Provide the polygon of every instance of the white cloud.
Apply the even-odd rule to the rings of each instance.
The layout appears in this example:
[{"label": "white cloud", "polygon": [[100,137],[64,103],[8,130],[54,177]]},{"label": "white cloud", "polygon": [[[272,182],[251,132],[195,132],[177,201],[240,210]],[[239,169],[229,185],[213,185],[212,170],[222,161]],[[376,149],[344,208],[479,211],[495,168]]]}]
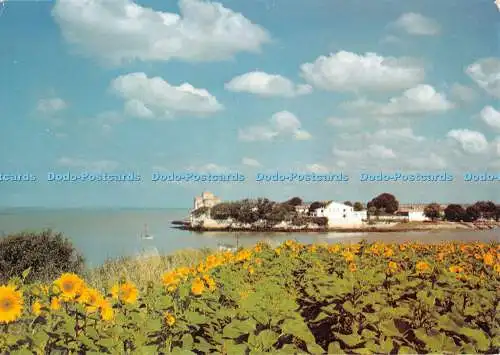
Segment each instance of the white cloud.
[{"label": "white cloud", "polygon": [[440,27],[438,23],[434,20],[417,13],[409,12],[411,13],[404,13],[394,22],[394,26],[412,35],[431,36],[436,35],[440,33]]},{"label": "white cloud", "polygon": [[491,106],[485,106],[480,112],[480,116],[483,121],[488,125],[493,128],[498,129],[500,129],[500,112]]},{"label": "white cloud", "polygon": [[476,91],[468,86],[457,83],[453,84],[450,90],[450,96],[456,100],[465,103],[469,103],[473,101],[477,98],[477,94]]},{"label": "white cloud", "polygon": [[312,138],[312,136],[309,132],[302,130],[298,129],[300,130],[298,130],[294,132],[294,136],[296,140],[308,140]]},{"label": "white cloud", "polygon": [[399,37],[392,35],[385,35],[380,42],[383,43],[389,43],[398,44],[402,42],[402,41]]},{"label": "white cloud", "polygon": [[480,87],[493,97],[500,98],[500,58],[483,58],[468,66],[465,71],[468,76]]},{"label": "white cloud", "polygon": [[57,160],[58,165],[63,166],[69,168],[74,168],[79,169],[86,170],[90,172],[98,172],[111,171],[116,169],[119,165],[117,162],[108,160],[100,160],[92,161],[79,158],[63,157]]},{"label": "white cloud", "polygon": [[270,127],[266,126],[252,126],[244,129],[240,129],[238,136],[241,141],[269,141],[274,139],[280,133],[273,131]]},{"label": "white cloud", "polygon": [[381,141],[396,140],[400,141],[401,140],[406,141],[408,140],[417,142],[421,142],[425,140],[425,137],[415,135],[411,128],[407,127],[408,128],[399,128],[381,129],[377,131],[372,134],[367,134],[367,139],[373,139]]},{"label": "white cloud", "polygon": [[250,21],[241,14],[234,12],[217,2],[194,0],[179,0],[179,14],[159,11],[139,5],[130,0],[94,0],[90,1],[58,0],[53,8],[53,16],[60,27],[64,38],[84,54],[96,56],[115,64],[135,60],[165,60],[176,59],[194,61],[208,61],[229,59],[239,52],[259,52],[263,44],[271,40],[266,30]]},{"label": "white cloud", "polygon": [[449,101],[444,94],[437,92],[431,85],[421,84],[413,88],[407,90],[400,96],[391,98],[388,103],[384,104],[379,103],[362,99],[342,104],[345,109],[354,110],[361,110],[373,115],[385,115],[389,116],[405,114],[419,114],[444,112],[454,108],[454,104]]},{"label": "white cloud", "polygon": [[367,53],[363,55],[345,51],[340,51],[335,54],[331,54],[327,57],[322,55],[312,63],[306,63],[301,65],[301,74],[304,79],[311,84],[317,87],[325,90],[345,92],[356,92],[360,90],[381,91],[393,91],[408,88],[414,86],[423,81],[425,74],[424,68],[419,65],[413,60],[406,58],[383,57],[375,53]]},{"label": "white cloud", "polygon": [[184,83],[179,86],[173,86],[163,79],[159,77],[148,78],[145,73],[133,73],[124,75],[118,77],[112,81],[111,86],[113,91],[126,100],[125,107],[125,111],[129,114],[144,118],[168,118],[176,114],[189,114],[202,116],[220,111],[224,108],[217,100],[215,96],[211,95],[207,90],[194,88],[191,84]]},{"label": "white cloud", "polygon": [[255,167],[259,167],[261,166],[260,162],[255,159],[246,157],[245,156],[242,160],[242,164],[248,166]]},{"label": "white cloud", "polygon": [[431,154],[421,157],[410,158],[406,160],[409,166],[409,167],[419,169],[443,169],[447,167],[447,164],[445,159],[435,153],[429,153]]},{"label": "white cloud", "polygon": [[310,172],[321,174],[328,173],[329,171],[329,170],[326,166],[316,163],[312,164],[310,164],[306,166],[306,170]]},{"label": "white cloud", "polygon": [[226,167],[213,163],[206,163],[208,164],[196,165],[192,165],[185,167],[186,171],[201,173],[207,173],[211,172],[216,173],[221,173],[228,172],[231,170]]},{"label": "white cloud", "polygon": [[372,133],[371,132],[351,133],[343,133],[339,135],[339,138],[348,143],[354,141],[358,142],[362,142],[366,144],[371,143],[376,143],[380,144],[391,143],[406,144],[412,142],[421,142],[425,141],[425,137],[416,135],[411,128],[407,127],[408,128],[386,128],[378,130]]},{"label": "white cloud", "polygon": [[331,117],[327,119],[327,123],[335,127],[339,127],[343,128],[348,127],[356,127],[360,125],[361,124],[361,120],[356,118],[348,118],[350,117],[343,118],[335,117]]},{"label": "white cloud", "polygon": [[367,151],[368,155],[369,155],[375,158],[387,159],[391,159],[396,158],[396,155],[393,150],[382,145],[379,145],[373,144],[368,147]]},{"label": "white cloud", "polygon": [[66,102],[62,99],[57,97],[53,97],[55,98],[40,99],[37,104],[36,108],[38,112],[48,115],[51,115],[61,111],[67,108],[68,106]]},{"label": "white cloud", "polygon": [[254,71],[235,77],[225,84],[225,89],[235,92],[246,92],[258,95],[272,97],[270,96],[293,97],[307,94],[312,91],[312,87],[306,84],[296,85],[290,80],[280,75],[266,73],[259,71]]},{"label": "white cloud", "polygon": [[277,113],[276,113],[271,117],[269,125],[252,126],[239,130],[239,139],[243,141],[259,141],[272,140],[277,137],[281,136],[283,137],[292,136],[297,140],[306,140],[313,137],[306,131],[302,130],[300,120],[292,113],[288,111],[282,111]]},{"label": "white cloud", "polygon": [[154,118],[155,114],[150,109],[146,107],[144,103],[140,101],[135,99],[130,99],[132,100],[128,100],[125,104],[124,110],[127,115],[140,118]]},{"label": "white cloud", "polygon": [[467,129],[456,129],[448,132],[447,137],[451,138],[457,141],[461,146],[464,151],[468,153],[476,154],[485,152],[488,148],[488,143],[485,137],[482,133],[476,131],[472,131]]},{"label": "white cloud", "polygon": [[383,145],[377,144],[370,144],[367,148],[363,149],[355,150],[346,150],[335,148],[333,150],[333,156],[343,159],[360,159],[367,156],[371,158],[384,159],[392,159],[396,158],[396,155],[392,149],[388,148]]}]

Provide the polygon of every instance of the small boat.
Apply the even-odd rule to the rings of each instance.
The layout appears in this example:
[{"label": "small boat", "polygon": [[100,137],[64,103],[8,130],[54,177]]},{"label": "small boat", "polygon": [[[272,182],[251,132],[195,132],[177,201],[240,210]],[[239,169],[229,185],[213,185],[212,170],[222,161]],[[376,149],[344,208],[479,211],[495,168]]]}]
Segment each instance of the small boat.
[{"label": "small boat", "polygon": [[144,230],[141,236],[141,239],[148,240],[150,240],[154,238],[154,236],[148,233],[147,224],[144,225]]}]

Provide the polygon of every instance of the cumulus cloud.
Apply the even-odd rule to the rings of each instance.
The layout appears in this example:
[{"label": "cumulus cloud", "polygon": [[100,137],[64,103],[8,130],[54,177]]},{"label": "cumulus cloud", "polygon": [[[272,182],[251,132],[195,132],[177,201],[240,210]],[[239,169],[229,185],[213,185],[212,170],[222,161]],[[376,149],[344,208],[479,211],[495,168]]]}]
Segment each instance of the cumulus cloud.
[{"label": "cumulus cloud", "polygon": [[225,84],[225,88],[230,91],[237,92],[246,92],[262,96],[272,97],[270,96],[293,97],[307,94],[312,91],[312,86],[305,84],[297,85],[287,78],[280,75],[266,73],[259,71],[253,71],[233,78],[229,82]]},{"label": "cumulus cloud", "polygon": [[272,140],[275,138],[280,136],[285,137],[293,137],[297,140],[306,140],[311,138],[310,134],[302,129],[302,125],[299,119],[292,113],[288,111],[283,111],[276,113],[272,116],[268,125],[252,126],[239,130],[239,139],[243,141],[259,141]]},{"label": "cumulus cloud", "polygon": [[345,159],[359,159],[367,156],[371,158],[383,159],[392,159],[396,158],[395,152],[391,149],[383,145],[379,144],[370,144],[367,148],[363,149],[355,150],[349,150],[339,149],[335,147],[333,150],[333,155],[338,158]]},{"label": "cumulus cloud", "polygon": [[246,157],[245,156],[242,160],[242,164],[247,166],[254,167],[260,167],[261,165],[259,161],[255,159]]},{"label": "cumulus cloud", "polygon": [[209,61],[229,59],[239,52],[259,52],[263,44],[271,40],[266,30],[247,19],[241,13],[237,13],[216,2],[196,0],[179,0],[179,14],[159,11],[141,6],[130,0],[94,0],[90,1],[58,0],[53,9],[53,16],[60,27],[64,38],[79,51],[85,54],[95,56],[115,64],[136,60],[148,61],[152,60],[163,61],[173,59],[193,61]]},{"label": "cumulus cloud", "polygon": [[463,150],[468,153],[476,154],[485,152],[488,148],[488,142],[484,135],[479,132],[466,129],[456,129],[448,132],[447,137],[456,140],[460,145]]},{"label": "cumulus cloud", "polygon": [[363,55],[345,51],[341,51],[327,56],[321,56],[312,63],[306,63],[301,65],[301,74],[304,79],[311,84],[321,89],[333,91],[346,92],[356,92],[361,90],[380,91],[393,91],[408,88],[414,86],[423,81],[425,74],[424,68],[419,65],[413,60],[406,58],[383,57],[375,53],[367,53]]},{"label": "cumulus cloud", "polygon": [[345,118],[335,117],[331,117],[326,120],[328,124],[333,126],[336,127],[342,128],[351,127],[356,127],[360,125],[361,124],[361,120],[357,118],[351,118],[347,117]]},{"label": "cumulus cloud", "polygon": [[108,160],[87,160],[79,158],[61,157],[57,162],[58,165],[69,168],[73,168],[80,169],[93,172],[102,172],[115,170],[119,165],[117,162]]},{"label": "cumulus cloud", "polygon": [[416,135],[411,128],[408,127],[404,128],[395,128],[381,129],[374,132],[352,133],[344,133],[340,135],[340,138],[350,141],[355,140],[367,142],[377,142],[381,143],[386,142],[406,142],[410,141],[417,142],[421,142],[425,140],[425,137]]},{"label": "cumulus cloud", "polygon": [[476,91],[468,86],[456,83],[454,84],[453,84],[450,90],[450,96],[455,100],[464,103],[469,103],[474,101],[477,99],[477,95]]},{"label": "cumulus cloud", "polygon": [[482,109],[480,113],[480,117],[485,123],[491,127],[496,129],[500,129],[500,112],[491,106],[487,106]]},{"label": "cumulus cloud", "polygon": [[111,82],[111,89],[125,100],[125,110],[127,114],[142,118],[169,118],[176,114],[190,114],[199,116],[203,116],[217,112],[223,109],[223,107],[214,96],[210,94],[207,90],[195,88],[190,84],[184,83],[179,86],[173,86],[163,79],[159,77],[148,78],[145,73],[132,73],[127,75],[119,76]]},{"label": "cumulus cloud", "polygon": [[446,160],[442,157],[433,152],[423,157],[415,157],[407,159],[408,166],[411,168],[420,169],[443,169],[448,166]]},{"label": "cumulus cloud", "polygon": [[468,76],[481,88],[487,92],[490,95],[496,98],[500,98],[500,58],[483,58],[468,66],[465,71]]},{"label": "cumulus cloud", "polygon": [[403,14],[395,21],[393,25],[397,28],[402,30],[411,35],[430,36],[438,35],[440,32],[440,26],[435,20],[418,13],[409,12]]},{"label": "cumulus cloud", "polygon": [[68,106],[66,102],[61,98],[57,97],[41,99],[38,102],[36,107],[37,111],[43,114],[47,115],[51,115],[61,111],[67,108]]},{"label": "cumulus cloud", "polygon": [[206,163],[208,164],[194,165],[190,165],[186,167],[185,166],[186,171],[201,173],[207,173],[212,172],[219,173],[228,172],[231,170],[224,166],[223,166],[213,163]]},{"label": "cumulus cloud", "polygon": [[342,104],[342,107],[349,110],[361,110],[373,115],[384,115],[389,116],[405,114],[420,114],[444,112],[454,108],[454,104],[447,99],[445,94],[437,92],[431,85],[421,84],[415,87],[408,89],[400,96],[391,98],[388,103],[382,104],[364,99],[360,99],[355,101]]},{"label": "cumulus cloud", "polygon": [[315,163],[314,164],[310,164],[306,166],[306,170],[310,172],[321,174],[328,173],[329,171],[329,169],[325,166],[321,164]]}]

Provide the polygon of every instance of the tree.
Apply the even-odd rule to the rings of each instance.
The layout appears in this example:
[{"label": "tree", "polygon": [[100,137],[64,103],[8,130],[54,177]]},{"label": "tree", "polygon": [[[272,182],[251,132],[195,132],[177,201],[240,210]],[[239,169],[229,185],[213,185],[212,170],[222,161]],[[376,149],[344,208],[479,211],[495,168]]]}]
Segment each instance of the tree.
[{"label": "tree", "polygon": [[430,218],[433,222],[441,216],[441,208],[439,204],[435,203],[431,203],[425,207],[424,210],[424,215],[428,218]]},{"label": "tree", "polygon": [[309,210],[311,212],[319,208],[320,208],[324,207],[324,203],[319,201],[316,201],[314,202],[310,205]]},{"label": "tree", "polygon": [[457,204],[449,204],[444,211],[445,217],[446,220],[455,222],[462,221],[465,219],[465,214],[466,214],[465,210],[461,205]]},{"label": "tree", "polygon": [[29,283],[37,281],[49,282],[57,278],[60,274],[68,272],[73,273],[82,273],[85,269],[85,264],[83,256],[73,245],[70,240],[61,233],[48,229],[40,232],[23,232],[10,235],[0,239],[0,284],[8,282],[10,278],[16,277],[20,277],[23,272],[29,268],[31,268],[26,280]]},{"label": "tree", "polygon": [[464,220],[468,222],[472,222],[477,220],[480,217],[481,213],[480,209],[477,206],[473,205],[468,207],[467,207],[465,211],[465,216]]},{"label": "tree", "polygon": [[495,218],[496,210],[496,204],[491,201],[478,201],[472,206],[475,206],[478,210],[481,218],[491,219]]},{"label": "tree", "polygon": [[368,219],[372,218],[370,217],[373,216],[378,216],[379,214],[379,210],[374,206],[369,206],[367,211],[368,213]]},{"label": "tree", "polygon": [[256,202],[257,211],[259,216],[259,219],[265,219],[268,214],[272,211],[273,206],[275,203],[266,198],[258,198]]},{"label": "tree", "polygon": [[352,208],[353,204],[351,201],[344,201],[344,203],[342,204],[349,206],[351,206]]},{"label": "tree", "polygon": [[392,214],[397,211],[399,207],[399,203],[395,197],[395,196],[389,193],[382,193],[376,197],[371,200],[367,205],[369,207],[375,207],[378,211],[383,210],[387,213]]},{"label": "tree", "polygon": [[360,202],[355,202],[353,206],[354,211],[362,211],[363,209],[363,204]]},{"label": "tree", "polygon": [[283,203],[294,206],[298,206],[303,204],[303,200],[299,197],[294,197],[285,202]]}]

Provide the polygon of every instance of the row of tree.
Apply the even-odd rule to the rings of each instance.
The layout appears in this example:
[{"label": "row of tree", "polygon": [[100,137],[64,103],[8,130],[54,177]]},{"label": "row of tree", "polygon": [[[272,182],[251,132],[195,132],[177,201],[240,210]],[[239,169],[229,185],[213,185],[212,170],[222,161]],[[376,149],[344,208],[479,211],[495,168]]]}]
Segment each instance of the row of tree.
[{"label": "row of tree", "polygon": [[[211,218],[216,219],[225,220],[230,218],[238,222],[245,223],[254,223],[260,220],[265,220],[271,224],[275,224],[285,221],[298,221],[299,214],[296,208],[304,203],[300,197],[294,197],[284,202],[275,202],[266,198],[250,199],[245,199],[240,201],[226,202],[219,203],[210,209],[203,207],[193,212],[193,216],[199,216],[203,214],[210,213]],[[437,203],[431,203],[424,208],[424,215],[434,221],[440,219],[451,221],[462,221],[473,222],[480,218],[500,220],[500,206],[491,201],[479,201],[465,208],[461,205],[457,204],[450,204],[444,209]],[[378,216],[384,214],[392,215],[399,210],[399,202],[394,195],[387,193],[382,193],[375,197],[366,204],[366,208],[369,216]],[[316,201],[309,205],[309,214],[319,208],[325,207],[326,202]],[[364,209],[363,203],[359,202],[353,203],[345,200],[344,204],[352,206],[355,211],[360,211]]]},{"label": "row of tree", "polygon": [[442,212],[440,204],[432,203],[426,206],[424,210],[424,215],[432,220],[441,219],[458,222],[458,221],[473,222],[479,219],[486,219],[490,220],[493,219],[499,222],[500,218],[500,206],[491,201],[479,201],[465,208],[459,204],[449,204]]}]

